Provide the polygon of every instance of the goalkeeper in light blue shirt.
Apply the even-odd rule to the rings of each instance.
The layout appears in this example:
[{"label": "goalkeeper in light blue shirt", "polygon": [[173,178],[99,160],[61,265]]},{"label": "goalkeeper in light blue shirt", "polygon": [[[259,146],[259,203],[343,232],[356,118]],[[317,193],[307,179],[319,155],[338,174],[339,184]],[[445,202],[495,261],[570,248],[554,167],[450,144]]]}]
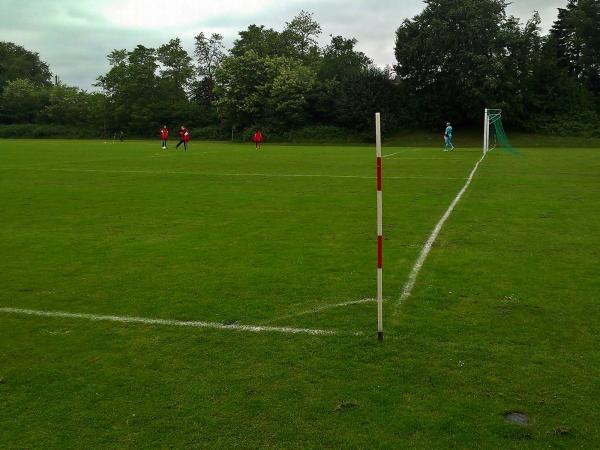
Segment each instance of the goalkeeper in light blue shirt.
[{"label": "goalkeeper in light blue shirt", "polygon": [[447,125],[444,136],[445,142],[444,151],[452,151],[454,150],[453,141],[452,143],[453,135],[453,129],[450,122],[448,122]]}]

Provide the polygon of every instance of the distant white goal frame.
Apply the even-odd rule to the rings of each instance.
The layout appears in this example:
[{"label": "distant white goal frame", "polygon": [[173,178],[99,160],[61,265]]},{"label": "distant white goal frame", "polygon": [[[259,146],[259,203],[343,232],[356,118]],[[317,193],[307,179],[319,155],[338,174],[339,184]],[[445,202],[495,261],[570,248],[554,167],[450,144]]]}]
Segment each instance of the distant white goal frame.
[{"label": "distant white goal frame", "polygon": [[483,153],[485,154],[494,149],[497,144],[495,140],[490,147],[490,130],[491,126],[502,119],[502,109],[492,109],[486,108],[484,114],[484,124],[483,147]]}]

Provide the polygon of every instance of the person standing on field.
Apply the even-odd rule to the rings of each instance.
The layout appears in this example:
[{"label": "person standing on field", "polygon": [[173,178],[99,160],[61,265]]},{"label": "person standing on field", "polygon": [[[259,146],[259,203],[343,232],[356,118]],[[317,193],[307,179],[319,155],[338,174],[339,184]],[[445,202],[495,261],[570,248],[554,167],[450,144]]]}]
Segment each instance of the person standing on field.
[{"label": "person standing on field", "polygon": [[255,143],[256,147],[257,150],[261,149],[263,140],[263,136],[260,130],[261,129],[257,129],[252,139]]},{"label": "person standing on field", "polygon": [[444,151],[452,151],[454,150],[453,141],[452,143],[453,135],[453,127],[452,127],[450,122],[448,122],[446,128],[444,136],[445,142]]},{"label": "person standing on field", "polygon": [[188,129],[184,126],[181,126],[181,127],[178,133],[179,133],[180,139],[179,143],[176,146],[177,149],[182,143],[184,146],[185,151],[187,151],[187,144],[189,143],[190,139],[190,133]]},{"label": "person standing on field", "polygon": [[165,150],[167,149],[167,143],[169,132],[166,125],[164,125],[162,129],[160,131],[162,142],[162,149]]}]

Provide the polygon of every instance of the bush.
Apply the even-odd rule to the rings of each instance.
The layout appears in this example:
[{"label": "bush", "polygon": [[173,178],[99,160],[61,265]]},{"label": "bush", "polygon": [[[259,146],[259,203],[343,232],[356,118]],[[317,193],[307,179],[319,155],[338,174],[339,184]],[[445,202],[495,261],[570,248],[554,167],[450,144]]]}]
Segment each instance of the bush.
[{"label": "bush", "polygon": [[102,132],[95,129],[62,125],[38,124],[6,124],[0,126],[0,138],[23,138],[28,139],[51,138],[81,139],[84,138],[102,138]]},{"label": "bush", "polygon": [[[303,142],[324,143],[337,142],[335,143],[354,142],[363,142],[369,138],[340,127],[324,125],[315,125],[288,131],[268,129],[260,129],[266,142],[285,142],[294,143]],[[242,134],[235,137],[244,141],[251,141],[253,135],[258,127],[250,127],[243,130]]]},{"label": "bush", "polygon": [[349,136],[353,134],[347,130],[336,126],[320,125],[316,125],[314,126],[310,126],[289,132],[287,137],[292,141],[336,141],[336,142],[348,140]]},{"label": "bush", "polygon": [[191,132],[192,139],[199,140],[226,140],[231,139],[231,131],[216,125],[212,125],[214,126],[209,126],[197,128],[193,128],[190,130]]},{"label": "bush", "polygon": [[577,114],[571,114],[552,117],[542,117],[531,122],[527,128],[531,131],[544,135],[559,136],[571,136],[594,137],[600,137],[600,118],[594,111],[583,111]]}]

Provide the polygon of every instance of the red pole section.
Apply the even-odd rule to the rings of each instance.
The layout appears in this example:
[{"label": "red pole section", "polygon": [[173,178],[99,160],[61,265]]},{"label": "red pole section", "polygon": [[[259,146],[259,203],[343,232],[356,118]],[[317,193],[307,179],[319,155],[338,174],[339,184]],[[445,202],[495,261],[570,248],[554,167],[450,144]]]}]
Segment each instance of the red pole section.
[{"label": "red pole section", "polygon": [[375,121],[376,123],[376,147],[377,169],[377,236],[378,234],[377,245],[378,258],[377,265],[377,307],[378,313],[377,317],[378,329],[378,339],[383,341],[383,296],[382,292],[383,286],[383,246],[382,207],[382,165],[381,142],[381,124],[380,113],[376,113]]}]

